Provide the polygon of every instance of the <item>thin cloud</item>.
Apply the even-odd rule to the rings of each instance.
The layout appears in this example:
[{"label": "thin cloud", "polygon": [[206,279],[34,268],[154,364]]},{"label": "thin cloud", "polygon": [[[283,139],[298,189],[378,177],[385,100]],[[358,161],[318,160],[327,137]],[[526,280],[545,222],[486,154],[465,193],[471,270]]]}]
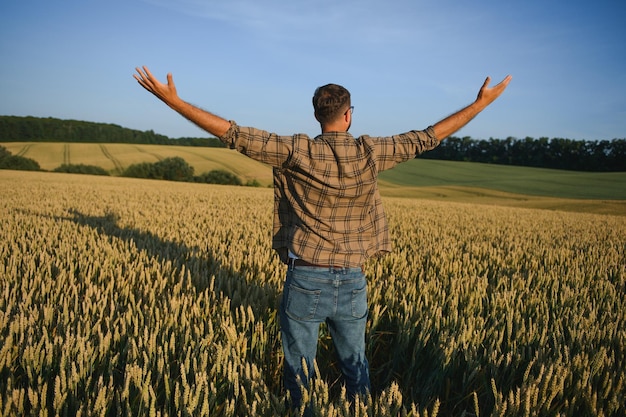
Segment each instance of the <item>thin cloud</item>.
[{"label": "thin cloud", "polygon": [[[407,15],[404,20],[398,18],[397,9],[404,2],[396,3],[390,8],[388,4],[372,1],[345,1],[340,3],[330,0],[320,0],[301,2],[278,0],[257,1],[253,0],[233,0],[226,2],[208,2],[204,0],[141,0],[145,3],[164,8],[196,18],[221,22],[259,33],[263,36],[295,40],[310,39],[326,39],[343,37],[353,41],[357,40],[380,44],[391,40],[400,41],[409,38],[416,38],[416,31],[427,24],[415,25]],[[412,3],[406,3],[404,7],[411,11]]]}]

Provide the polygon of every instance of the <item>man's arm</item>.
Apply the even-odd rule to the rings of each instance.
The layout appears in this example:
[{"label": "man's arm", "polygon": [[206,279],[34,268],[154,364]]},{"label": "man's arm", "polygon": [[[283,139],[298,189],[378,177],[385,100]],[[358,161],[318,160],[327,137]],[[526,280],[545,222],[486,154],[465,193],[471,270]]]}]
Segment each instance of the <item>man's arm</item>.
[{"label": "man's arm", "polygon": [[134,78],[147,90],[153,94],[171,108],[187,119],[195,124],[202,129],[217,137],[223,136],[230,129],[230,122],[222,118],[197,107],[184,101],[178,96],[174,82],[171,73],[167,75],[167,84],[160,83],[151,73],[145,65],[141,68],[136,68],[137,74],[134,74]]},{"label": "man's arm", "polygon": [[509,74],[504,80],[492,88],[488,88],[490,77],[487,77],[478,94],[477,98],[473,103],[453,114],[436,123],[433,127],[436,138],[440,141],[451,135],[466,125],[477,115],[501,95],[513,77]]}]

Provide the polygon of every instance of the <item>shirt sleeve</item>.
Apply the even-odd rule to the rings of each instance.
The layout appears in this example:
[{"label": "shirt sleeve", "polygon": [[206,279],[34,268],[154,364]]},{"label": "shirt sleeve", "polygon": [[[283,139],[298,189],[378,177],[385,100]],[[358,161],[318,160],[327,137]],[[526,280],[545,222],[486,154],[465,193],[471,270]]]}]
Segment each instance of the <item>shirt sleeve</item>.
[{"label": "shirt sleeve", "polygon": [[371,138],[367,138],[366,141],[371,141],[371,146],[373,146],[379,171],[389,170],[398,164],[415,158],[422,153],[436,148],[440,142],[435,136],[433,126],[430,126],[424,130],[414,130],[404,133],[388,137]]},{"label": "shirt sleeve", "polygon": [[282,136],[262,130],[250,127],[242,127],[238,125],[233,121],[230,121],[231,125],[229,129],[224,135],[219,138],[225,145],[257,161],[265,163],[275,168],[279,168],[285,165],[291,157],[294,145],[294,137],[290,136]]}]

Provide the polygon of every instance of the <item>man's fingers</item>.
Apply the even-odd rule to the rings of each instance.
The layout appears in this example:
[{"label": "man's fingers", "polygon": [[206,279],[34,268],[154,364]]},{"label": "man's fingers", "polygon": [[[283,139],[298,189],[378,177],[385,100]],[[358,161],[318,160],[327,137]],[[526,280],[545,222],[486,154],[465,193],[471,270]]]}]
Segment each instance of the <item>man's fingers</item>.
[{"label": "man's fingers", "polygon": [[[506,87],[509,83],[511,81],[512,77],[511,75],[507,75],[500,83],[495,86],[494,87],[494,88],[499,87]],[[483,84],[482,89],[486,89],[490,83],[491,79],[488,75]]]},{"label": "man's fingers", "polygon": [[144,67],[135,67],[137,74],[134,75],[136,79],[141,80],[144,82],[150,81],[154,78],[147,67],[143,66]]},{"label": "man's fingers", "polygon": [[142,68],[144,72],[148,78],[153,78],[153,77],[150,71],[147,67],[148,66],[142,66]]},{"label": "man's fingers", "polygon": [[137,73],[133,75],[136,80],[141,84],[144,85],[148,77],[145,75],[139,67],[136,67],[136,71]]},{"label": "man's fingers", "polygon": [[144,87],[146,87],[146,85],[145,81],[141,75],[133,74],[133,76],[138,83]]},{"label": "man's fingers", "polygon": [[512,78],[512,76],[511,75],[507,75],[499,84],[500,85],[507,86],[511,80]]},{"label": "man's fingers", "polygon": [[136,80],[143,88],[152,93],[156,94],[154,86],[155,84],[147,67],[143,66],[144,67],[135,67],[137,73],[132,75]]}]

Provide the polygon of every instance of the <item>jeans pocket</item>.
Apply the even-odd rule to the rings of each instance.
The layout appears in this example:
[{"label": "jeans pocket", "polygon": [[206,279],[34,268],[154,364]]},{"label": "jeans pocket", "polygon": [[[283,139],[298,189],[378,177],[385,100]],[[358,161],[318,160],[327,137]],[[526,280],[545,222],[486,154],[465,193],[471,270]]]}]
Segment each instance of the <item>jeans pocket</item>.
[{"label": "jeans pocket", "polygon": [[352,316],[355,318],[362,318],[366,316],[368,311],[367,302],[367,287],[365,286],[360,289],[356,289],[352,291],[352,299],[351,303],[352,311]]},{"label": "jeans pocket", "polygon": [[296,320],[309,320],[314,318],[317,308],[318,303],[320,298],[321,290],[310,290],[301,288],[292,284],[289,287],[289,291],[286,308],[285,309],[287,315]]}]

